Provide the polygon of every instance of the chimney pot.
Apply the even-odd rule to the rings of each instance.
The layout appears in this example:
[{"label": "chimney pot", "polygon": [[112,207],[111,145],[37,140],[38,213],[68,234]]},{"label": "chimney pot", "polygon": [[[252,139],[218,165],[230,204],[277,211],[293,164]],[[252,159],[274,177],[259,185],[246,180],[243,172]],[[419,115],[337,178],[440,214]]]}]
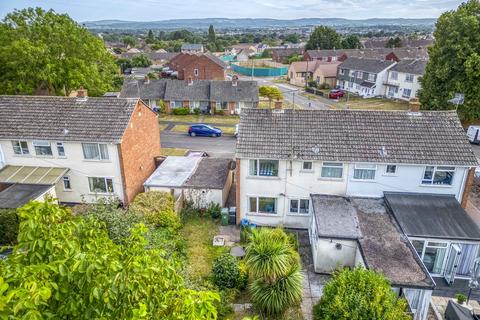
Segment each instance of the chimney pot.
[{"label": "chimney pot", "polygon": [[82,87],[81,85],[77,91],[77,98],[84,99],[87,97],[87,90],[85,90],[83,86]]},{"label": "chimney pot", "polygon": [[192,77],[188,77],[187,82],[188,85],[192,85],[193,84],[193,80]]},{"label": "chimney pot", "polygon": [[144,78],[144,83],[147,84],[148,84],[150,79],[149,78],[147,74]]},{"label": "chimney pot", "polygon": [[418,99],[419,98],[414,98],[409,101],[410,112],[415,113],[421,112],[420,111],[420,109],[421,105]]}]

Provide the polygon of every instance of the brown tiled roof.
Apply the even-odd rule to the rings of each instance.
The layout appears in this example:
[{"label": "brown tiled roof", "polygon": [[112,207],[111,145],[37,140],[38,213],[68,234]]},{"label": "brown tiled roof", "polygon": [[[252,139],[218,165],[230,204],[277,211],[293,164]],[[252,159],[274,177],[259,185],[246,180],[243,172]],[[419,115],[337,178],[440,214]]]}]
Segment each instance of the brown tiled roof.
[{"label": "brown tiled roof", "polygon": [[117,143],[121,140],[132,113],[139,99],[125,99],[106,97],[89,97],[83,101],[76,98],[52,96],[0,96],[0,139],[36,139],[83,142],[106,142]]},{"label": "brown tiled roof", "polygon": [[244,109],[240,118],[239,134],[236,147],[236,156],[240,158],[293,159],[303,159],[329,161],[387,163],[477,166],[477,161],[455,111],[426,111],[416,114],[405,111],[320,110],[288,110]]}]

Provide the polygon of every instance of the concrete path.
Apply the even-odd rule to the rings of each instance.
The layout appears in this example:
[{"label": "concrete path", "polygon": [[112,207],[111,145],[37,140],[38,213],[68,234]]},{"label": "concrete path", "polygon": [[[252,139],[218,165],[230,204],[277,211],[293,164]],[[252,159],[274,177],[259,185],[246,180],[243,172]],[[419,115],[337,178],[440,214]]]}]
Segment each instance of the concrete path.
[{"label": "concrete path", "polygon": [[184,149],[205,151],[213,157],[228,158],[233,158],[235,153],[236,138],[233,136],[223,135],[220,137],[191,137],[184,133],[178,133],[170,131],[163,131],[160,133],[161,141],[161,148],[179,148]]}]

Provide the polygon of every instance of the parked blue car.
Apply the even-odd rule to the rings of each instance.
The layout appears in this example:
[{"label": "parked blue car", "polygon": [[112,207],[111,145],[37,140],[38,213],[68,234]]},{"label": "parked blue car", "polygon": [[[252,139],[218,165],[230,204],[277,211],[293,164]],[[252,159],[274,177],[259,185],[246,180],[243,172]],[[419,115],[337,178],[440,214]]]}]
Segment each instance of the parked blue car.
[{"label": "parked blue car", "polygon": [[188,134],[193,137],[194,136],[204,136],[219,137],[223,134],[221,129],[204,124],[199,124],[197,125],[193,125],[189,127]]}]

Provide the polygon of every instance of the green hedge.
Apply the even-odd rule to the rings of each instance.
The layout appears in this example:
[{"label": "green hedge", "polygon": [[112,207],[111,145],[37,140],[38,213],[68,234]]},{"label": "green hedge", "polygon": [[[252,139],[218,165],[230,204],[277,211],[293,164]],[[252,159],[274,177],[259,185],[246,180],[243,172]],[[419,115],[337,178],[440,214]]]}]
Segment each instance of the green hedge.
[{"label": "green hedge", "polygon": [[19,222],[17,214],[15,209],[0,209],[0,246],[10,245],[14,245],[17,241],[18,232],[19,228]]},{"label": "green hedge", "polygon": [[188,115],[190,113],[190,109],[187,107],[182,107],[180,108],[174,108],[172,111],[173,114],[176,115]]}]

